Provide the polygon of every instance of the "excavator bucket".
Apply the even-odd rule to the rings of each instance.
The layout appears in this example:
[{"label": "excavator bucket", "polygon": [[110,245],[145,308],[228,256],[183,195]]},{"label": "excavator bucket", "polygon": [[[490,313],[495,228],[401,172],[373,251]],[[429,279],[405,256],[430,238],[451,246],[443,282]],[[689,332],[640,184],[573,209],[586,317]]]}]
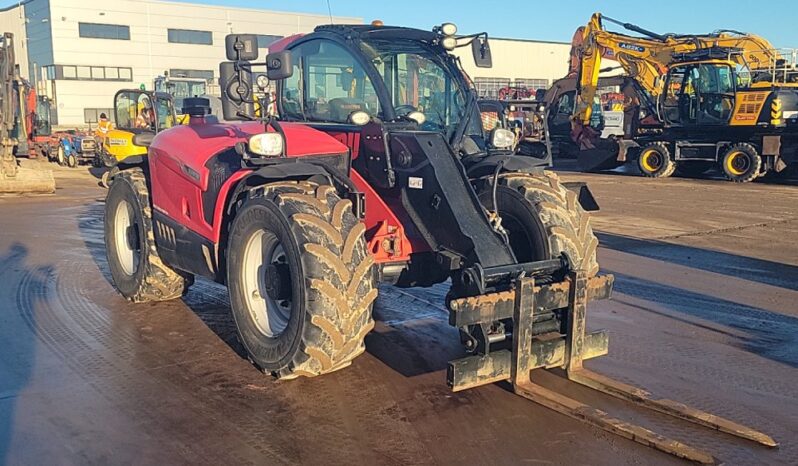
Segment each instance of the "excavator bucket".
[{"label": "excavator bucket", "polygon": [[21,167],[16,167],[16,169],[10,168],[6,170],[0,170],[0,194],[46,194],[55,192],[55,181],[50,170],[44,171]]},{"label": "excavator bucket", "polygon": [[577,161],[580,170],[587,172],[593,172],[605,170],[610,170],[619,167],[626,162],[619,160],[619,147],[616,142],[608,140],[597,140],[595,148],[587,149],[583,149],[578,152]]},{"label": "excavator bucket", "polygon": [[[510,291],[452,300],[450,304],[450,324],[458,327],[479,325],[509,318],[513,319],[512,342],[510,348],[490,352],[490,346],[481,354],[472,355],[449,363],[448,382],[454,392],[500,381],[510,381],[516,394],[570,417],[661,451],[698,463],[715,464],[716,460],[711,454],[637,425],[613,417],[601,410],[541,386],[534,381],[534,369],[563,368],[570,381],[658,412],[771,447],[777,447],[776,441],[768,435],[730,420],[670,400],[655,398],[647,391],[612,379],[584,368],[582,361],[606,354],[608,350],[608,339],[606,331],[586,332],[586,311],[588,301],[610,298],[614,278],[611,274],[587,278],[585,271],[570,271],[563,282],[536,284],[535,278],[521,278]],[[564,333],[535,334],[536,314],[549,312],[561,309],[565,325]]]}]

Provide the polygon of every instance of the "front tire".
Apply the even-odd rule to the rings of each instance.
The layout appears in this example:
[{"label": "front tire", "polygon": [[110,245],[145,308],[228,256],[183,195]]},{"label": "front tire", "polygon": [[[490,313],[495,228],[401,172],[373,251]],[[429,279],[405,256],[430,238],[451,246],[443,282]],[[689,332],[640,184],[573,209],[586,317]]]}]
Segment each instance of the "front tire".
[{"label": "front tire", "polygon": [[676,168],[676,164],[671,157],[670,152],[667,146],[664,142],[654,142],[643,146],[638,157],[638,167],[643,176],[654,178],[661,178],[670,177],[674,172]]},{"label": "front tire", "polygon": [[721,163],[721,167],[727,179],[734,182],[743,183],[752,181],[759,176],[762,165],[762,159],[755,147],[750,144],[744,143],[737,143],[729,147],[724,153]]},{"label": "front tire", "polygon": [[74,168],[78,166],[77,158],[75,154],[70,154],[67,158],[67,166],[70,168]]},{"label": "front tire", "polygon": [[[578,201],[576,193],[565,188],[559,181],[559,177],[554,172],[545,172],[539,175],[519,173],[508,174],[500,177],[496,195],[498,213],[502,220],[502,227],[507,231],[511,247],[519,262],[527,262],[558,258],[563,253],[567,256],[572,268],[585,270],[590,277],[598,273],[597,249],[598,241],[592,230],[590,223],[590,214],[583,209]],[[492,210],[492,189],[487,185],[480,193],[479,197],[485,209]]]},{"label": "front tire", "polygon": [[193,276],[180,273],[164,263],[158,255],[154,237],[152,213],[145,177],[142,169],[129,169],[118,175],[106,198],[104,226],[106,251],[109,266],[114,283],[120,293],[132,302],[163,301],[178,298],[184,294],[193,282]]},{"label": "front tire", "polygon": [[230,231],[227,253],[227,280],[233,314],[241,341],[255,366],[280,378],[319,375],[344,368],[365,350],[364,337],[375,326],[371,313],[377,290],[372,258],[366,246],[364,225],[353,214],[351,201],[339,198],[333,187],[309,182],[277,182],[254,189],[239,207]]}]

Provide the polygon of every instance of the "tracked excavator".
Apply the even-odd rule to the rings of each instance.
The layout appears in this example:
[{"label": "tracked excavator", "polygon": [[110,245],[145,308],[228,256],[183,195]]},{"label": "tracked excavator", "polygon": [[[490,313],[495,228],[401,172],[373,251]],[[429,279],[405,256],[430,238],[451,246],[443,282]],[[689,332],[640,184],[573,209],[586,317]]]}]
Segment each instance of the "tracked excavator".
[{"label": "tracked excavator", "polygon": [[[476,91],[452,50],[470,45],[476,66],[491,66],[490,49],[486,33],[458,36],[455,25],[447,23],[428,31],[373,23],[369,25],[328,25],[272,43],[265,61],[258,61],[257,39],[251,34],[226,37],[227,60],[220,65],[223,112],[227,124],[208,116],[208,100],[190,100],[190,122],[150,135],[146,165],[119,171],[106,198],[105,241],[110,271],[118,291],[134,303],[180,298],[199,274],[227,285],[240,341],[254,366],[281,379],[317,376],[345,368],[365,350],[364,337],[374,326],[371,310],[381,283],[406,288],[448,283],[449,323],[459,331],[464,354],[449,363],[446,379],[454,392],[507,381],[518,395],[607,431],[695,462],[714,463],[709,453],[627,422],[538,384],[535,369],[562,368],[571,381],[660,412],[770,446],[777,445],[771,437],[739,424],[652,394],[585,369],[583,361],[608,353],[608,333],[586,331],[587,302],[610,297],[614,277],[600,274],[588,209],[594,210],[587,187],[562,183],[543,161],[513,154],[514,134],[505,128],[482,129]],[[253,81],[276,81],[278,116],[256,116]]]},{"label": "tracked excavator", "polygon": [[[777,50],[765,39],[756,35],[727,30],[701,35],[658,34],[629,23],[625,23],[595,13],[586,26],[577,30],[572,47],[570,75],[576,82],[572,137],[584,152],[580,154],[580,165],[589,170],[615,167],[628,161],[635,161],[643,175],[651,177],[668,177],[676,170],[698,174],[718,165],[729,180],[737,182],[751,181],[770,171],[779,172],[798,161],[798,70],[796,66],[796,52]],[[634,79],[639,101],[652,101],[657,124],[645,126],[629,125],[633,129],[617,146],[601,147],[595,130],[590,125],[602,61],[609,58],[616,61],[628,77]],[[642,35],[635,36],[609,31],[602,24],[606,21]]]},{"label": "tracked excavator", "polygon": [[31,125],[28,116],[35,109],[28,109],[28,96],[29,88],[19,75],[19,70],[15,60],[13,34],[5,32],[0,40],[0,193],[51,193],[55,191],[55,182],[51,171],[20,167],[16,156],[18,152],[29,152],[35,150],[30,146],[34,144]]}]

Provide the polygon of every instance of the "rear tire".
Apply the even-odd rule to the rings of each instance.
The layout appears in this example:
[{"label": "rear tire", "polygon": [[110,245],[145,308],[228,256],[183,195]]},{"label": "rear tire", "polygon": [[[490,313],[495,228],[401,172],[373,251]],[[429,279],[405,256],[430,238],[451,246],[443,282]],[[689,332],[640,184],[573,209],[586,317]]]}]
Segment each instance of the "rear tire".
[{"label": "rear tire", "polygon": [[[497,189],[497,201],[499,214],[502,219],[502,225],[507,231],[513,251],[520,263],[557,258],[563,253],[567,256],[572,268],[585,270],[590,277],[596,275],[599,270],[596,254],[598,242],[590,224],[590,214],[583,209],[579,203],[575,192],[569,190],[560,184],[559,178],[555,173],[547,171],[539,175],[512,173],[501,177]],[[491,186],[487,186],[480,194],[480,201],[488,209],[493,211]]]},{"label": "rear tire", "polygon": [[240,339],[253,363],[262,370],[285,379],[301,376],[316,376],[346,367],[365,350],[364,337],[375,326],[371,313],[377,290],[372,258],[366,246],[364,225],[353,214],[351,201],[340,198],[333,187],[309,182],[277,182],[254,189],[240,206],[231,226],[227,251],[227,280],[233,314]]},{"label": "rear tire", "polygon": [[106,251],[109,266],[115,285],[121,294],[133,302],[163,301],[181,297],[193,282],[193,276],[176,271],[164,263],[158,255],[154,237],[151,205],[143,171],[137,168],[124,171],[118,175],[106,198],[104,226]]},{"label": "rear tire", "polygon": [[59,165],[63,166],[67,163],[66,162],[65,152],[63,147],[60,143],[58,146],[56,160]]},{"label": "rear tire", "polygon": [[638,158],[638,167],[643,176],[654,178],[663,178],[671,176],[674,172],[676,168],[676,164],[671,157],[670,152],[667,146],[664,142],[654,142],[646,145],[641,148]]},{"label": "rear tire", "polygon": [[762,165],[762,159],[755,147],[747,143],[738,143],[732,145],[725,151],[721,161],[721,167],[727,179],[734,182],[743,183],[752,181],[759,176]]}]

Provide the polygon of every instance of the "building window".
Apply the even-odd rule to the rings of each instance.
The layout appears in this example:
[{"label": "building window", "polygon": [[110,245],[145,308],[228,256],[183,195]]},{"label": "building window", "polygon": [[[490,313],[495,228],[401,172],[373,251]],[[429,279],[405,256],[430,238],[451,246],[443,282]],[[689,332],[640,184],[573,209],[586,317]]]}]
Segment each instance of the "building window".
[{"label": "building window", "polygon": [[214,70],[199,70],[177,69],[169,69],[169,76],[172,78],[191,78],[204,79],[211,82],[214,78]]},{"label": "building window", "polygon": [[46,73],[45,72],[46,79],[55,80],[75,80],[98,81],[132,81],[132,68],[70,65],[50,65],[45,67]]},{"label": "building window", "polygon": [[99,116],[104,113],[107,118],[113,123],[115,123],[115,112],[110,108],[84,108],[84,122],[88,124],[96,124],[99,120]]},{"label": "building window", "polygon": [[130,40],[130,30],[129,26],[121,25],[90,23],[81,23],[79,25],[79,36],[85,38],[94,38],[120,40]]},{"label": "building window", "polygon": [[267,48],[274,42],[283,38],[283,36],[275,35],[264,35],[258,34],[257,36],[256,34],[258,46],[260,48]]},{"label": "building window", "polygon": [[208,31],[186,30],[180,29],[168,29],[168,41],[171,43],[198,44],[205,45],[212,45],[213,43],[212,33]]}]

